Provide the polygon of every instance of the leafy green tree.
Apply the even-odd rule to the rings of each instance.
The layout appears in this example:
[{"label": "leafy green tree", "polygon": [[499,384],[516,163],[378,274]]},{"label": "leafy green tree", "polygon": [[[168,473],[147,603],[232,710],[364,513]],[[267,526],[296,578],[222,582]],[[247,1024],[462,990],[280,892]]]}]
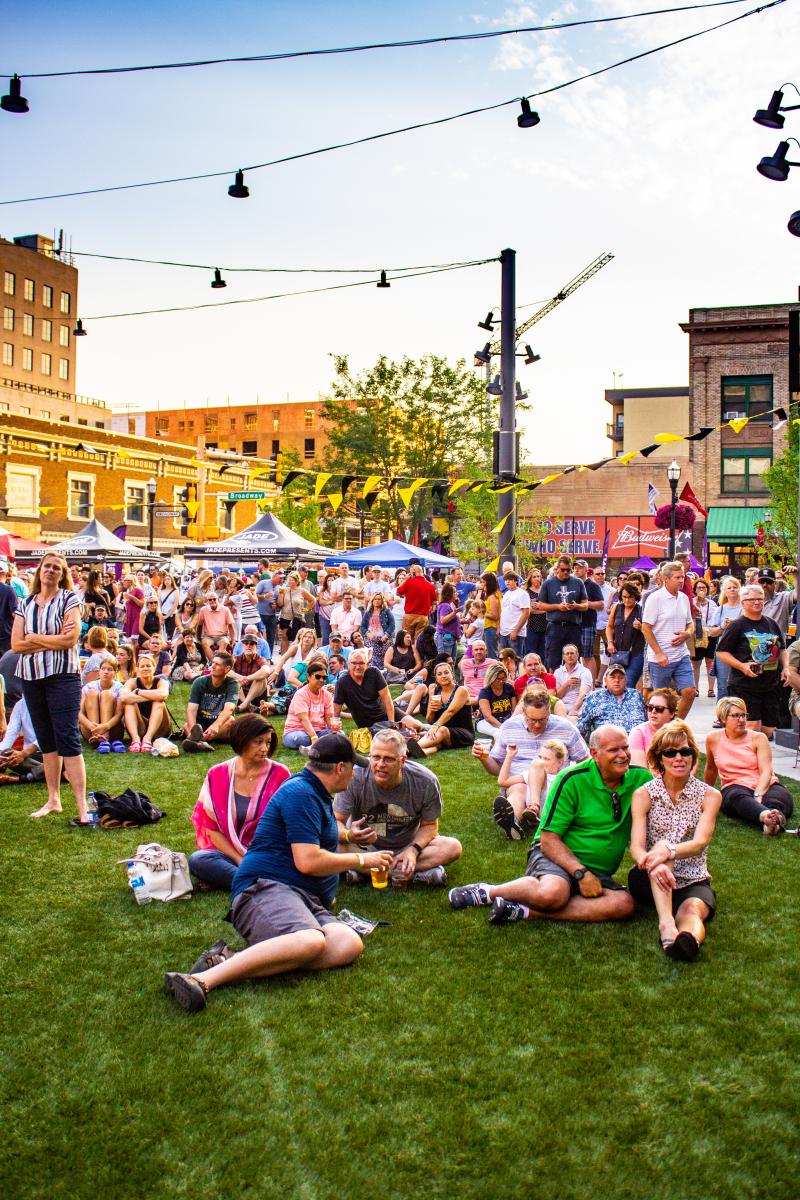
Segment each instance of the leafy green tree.
[{"label": "leafy green tree", "polygon": [[765,541],[762,551],[772,565],[780,565],[785,562],[795,560],[797,553],[798,520],[799,427],[790,422],[787,427],[787,436],[782,452],[763,476],[771,494],[769,501],[769,515],[765,524]]}]

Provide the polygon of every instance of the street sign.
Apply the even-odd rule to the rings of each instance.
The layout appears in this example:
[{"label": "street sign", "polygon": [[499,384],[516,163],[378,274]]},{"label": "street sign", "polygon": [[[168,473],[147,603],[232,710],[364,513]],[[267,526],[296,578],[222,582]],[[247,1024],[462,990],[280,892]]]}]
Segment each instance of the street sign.
[{"label": "street sign", "polygon": [[253,491],[228,492],[227,497],[228,501],[236,501],[254,499],[262,499],[266,498],[266,491],[255,490]]},{"label": "street sign", "polygon": [[183,506],[179,507],[164,508],[160,507],[154,509],[154,516],[157,518],[177,518],[181,516],[183,512]]}]

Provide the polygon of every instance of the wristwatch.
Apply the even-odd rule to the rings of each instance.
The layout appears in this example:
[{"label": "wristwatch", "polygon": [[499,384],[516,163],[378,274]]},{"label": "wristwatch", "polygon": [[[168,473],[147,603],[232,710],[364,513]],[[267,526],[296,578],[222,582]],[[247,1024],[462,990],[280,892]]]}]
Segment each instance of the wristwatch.
[{"label": "wristwatch", "polygon": [[675,844],[665,839],[664,838],[664,843],[667,847],[670,854],[670,858],[674,859],[676,856],[676,850],[677,848]]},{"label": "wristwatch", "polygon": [[588,869],[582,866],[575,870],[572,874],[573,879],[578,882],[580,882],[588,872]]}]

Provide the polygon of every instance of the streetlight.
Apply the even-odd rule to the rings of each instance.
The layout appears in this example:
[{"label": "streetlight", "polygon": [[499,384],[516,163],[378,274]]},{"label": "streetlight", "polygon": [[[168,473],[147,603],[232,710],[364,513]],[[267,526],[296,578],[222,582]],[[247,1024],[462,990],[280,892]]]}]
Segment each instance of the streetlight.
[{"label": "streetlight", "polygon": [[675,513],[677,501],[677,488],[680,475],[680,466],[674,459],[667,469],[667,474],[671,492],[669,545],[668,560],[674,561],[676,545],[676,524],[675,526],[676,517]]},{"label": "streetlight", "polygon": [[153,550],[154,528],[154,510],[157,487],[157,481],[151,476],[146,485],[148,497],[149,517],[149,532],[148,547],[151,552]]}]

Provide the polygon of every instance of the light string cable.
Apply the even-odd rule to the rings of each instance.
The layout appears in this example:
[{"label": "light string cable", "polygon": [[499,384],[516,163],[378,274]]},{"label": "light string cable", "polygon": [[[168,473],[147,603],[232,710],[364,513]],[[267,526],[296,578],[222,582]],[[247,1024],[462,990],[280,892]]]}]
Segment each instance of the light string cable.
[{"label": "light string cable", "polygon": [[770,0],[770,2],[714,25],[646,50],[543,90],[444,116],[306,151],[296,153],[248,166],[121,185],[114,185],[0,201],[0,206],[148,188],[232,176],[236,170],[251,172],[358,146],[427,128],[435,127],[473,116],[518,104],[522,98],[530,100],[545,96],[726,27],[784,3],[787,0]]},{"label": "light string cable", "polygon": [[167,260],[157,260],[141,257],[108,254],[70,249],[69,253],[75,257],[84,257],[117,262],[162,266],[205,271],[217,269],[229,274],[242,273],[269,274],[343,274],[350,275],[363,274],[373,276],[381,270],[391,271],[395,278],[402,278],[406,272],[434,271],[481,265],[487,261],[496,261],[483,259],[457,262],[395,266],[384,265],[379,266],[351,268],[293,267],[238,267],[226,266],[220,263],[202,263]]},{"label": "light string cable", "polygon": [[707,2],[610,16],[532,26],[421,38],[264,54],[127,66],[62,70],[49,72],[0,72],[0,77],[11,78],[14,73],[26,79],[39,79],[120,74],[193,68],[227,64],[269,62],[303,58],[331,56],[391,49],[414,48],[440,44],[497,39],[522,34],[555,31],[593,25],[609,24],[647,17],[731,5],[745,0],[707,0]]}]

